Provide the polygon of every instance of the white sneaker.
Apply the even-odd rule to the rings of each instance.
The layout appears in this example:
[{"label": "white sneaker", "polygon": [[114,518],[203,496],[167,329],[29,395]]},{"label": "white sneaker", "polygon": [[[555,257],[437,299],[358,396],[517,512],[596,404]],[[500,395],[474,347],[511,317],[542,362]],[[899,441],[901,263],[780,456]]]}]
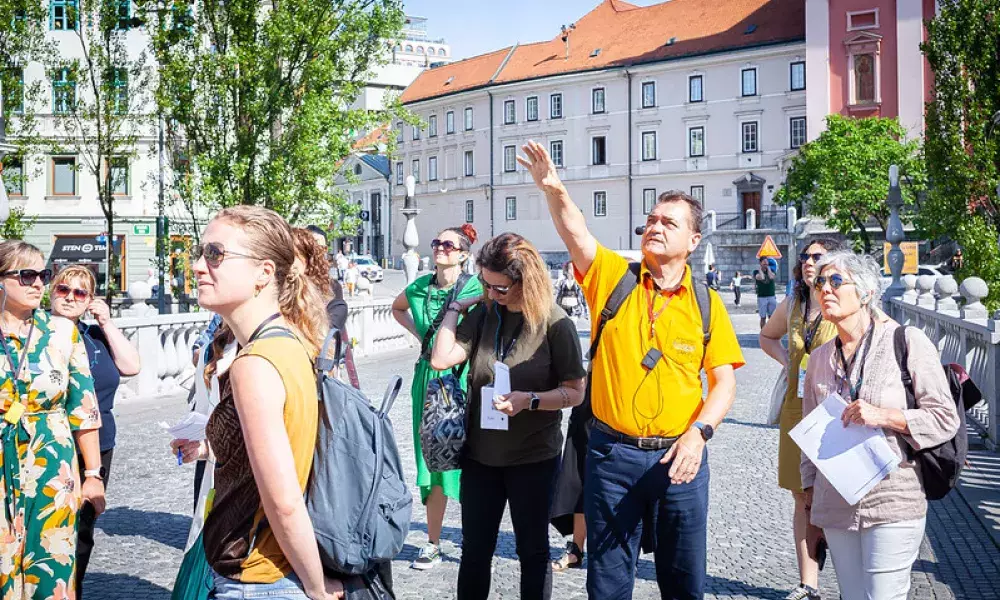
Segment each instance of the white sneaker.
[{"label": "white sneaker", "polygon": [[439,546],[429,543],[422,547],[418,556],[411,564],[411,568],[419,570],[429,570],[441,563],[441,554]]}]

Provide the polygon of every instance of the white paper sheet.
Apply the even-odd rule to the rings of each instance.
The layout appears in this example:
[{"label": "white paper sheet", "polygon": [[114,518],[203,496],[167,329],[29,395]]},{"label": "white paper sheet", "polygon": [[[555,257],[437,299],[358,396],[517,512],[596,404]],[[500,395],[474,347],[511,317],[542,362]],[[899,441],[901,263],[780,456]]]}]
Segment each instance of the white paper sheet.
[{"label": "white paper sheet", "polygon": [[481,391],[481,416],[480,425],[481,429],[485,429],[508,431],[508,416],[494,408],[495,387],[491,386],[484,386]]},{"label": "white paper sheet", "polygon": [[171,426],[164,422],[160,422],[159,426],[164,429],[175,439],[181,439],[193,441],[199,441],[204,440],[206,436],[205,429],[209,416],[196,412],[190,412],[173,426]]},{"label": "white paper sheet", "polygon": [[498,361],[494,363],[494,383],[493,387],[497,395],[504,395],[508,394],[512,391],[510,379],[510,368],[502,362]]},{"label": "white paper sheet", "polygon": [[849,504],[854,506],[878,483],[899,466],[899,459],[889,445],[881,429],[852,424],[843,427],[841,416],[848,403],[837,394],[829,394],[826,400],[802,420],[789,434],[803,452]]}]

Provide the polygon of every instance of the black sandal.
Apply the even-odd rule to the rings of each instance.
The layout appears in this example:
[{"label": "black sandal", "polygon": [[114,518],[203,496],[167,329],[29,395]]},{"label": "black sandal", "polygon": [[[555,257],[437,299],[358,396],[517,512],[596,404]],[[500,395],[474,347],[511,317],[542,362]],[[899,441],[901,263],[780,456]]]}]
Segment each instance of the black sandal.
[{"label": "black sandal", "polygon": [[583,567],[583,559],[584,555],[582,550],[572,541],[568,541],[565,552],[558,560],[553,563],[552,568],[554,572],[560,572],[569,569],[577,569]]}]

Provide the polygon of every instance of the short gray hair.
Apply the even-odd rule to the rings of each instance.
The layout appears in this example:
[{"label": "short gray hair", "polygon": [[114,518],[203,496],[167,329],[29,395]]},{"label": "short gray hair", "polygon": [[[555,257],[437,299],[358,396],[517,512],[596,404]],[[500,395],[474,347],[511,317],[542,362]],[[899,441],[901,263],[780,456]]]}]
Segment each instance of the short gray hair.
[{"label": "short gray hair", "polygon": [[862,305],[871,308],[877,308],[881,297],[881,271],[877,262],[871,256],[855,254],[849,251],[842,250],[826,253],[816,266],[817,274],[821,274],[826,267],[833,267],[850,276]]}]

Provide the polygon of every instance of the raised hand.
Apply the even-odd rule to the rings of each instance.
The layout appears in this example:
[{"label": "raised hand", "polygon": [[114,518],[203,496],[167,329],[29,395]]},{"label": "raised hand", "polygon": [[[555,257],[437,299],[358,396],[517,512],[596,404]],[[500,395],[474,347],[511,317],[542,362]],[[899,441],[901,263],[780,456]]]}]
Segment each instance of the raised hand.
[{"label": "raised hand", "polygon": [[531,175],[537,187],[545,193],[561,189],[563,185],[556,172],[556,168],[547,151],[542,145],[531,140],[521,148],[525,156],[517,156],[517,160]]}]

